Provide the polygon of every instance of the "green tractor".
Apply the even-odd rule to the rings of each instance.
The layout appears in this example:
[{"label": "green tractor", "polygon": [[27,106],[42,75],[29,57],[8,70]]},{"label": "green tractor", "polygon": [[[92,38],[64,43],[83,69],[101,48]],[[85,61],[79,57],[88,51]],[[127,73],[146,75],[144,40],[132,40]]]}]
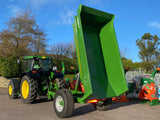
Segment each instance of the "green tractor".
[{"label": "green tractor", "polygon": [[128,90],[119,50],[113,24],[114,19],[114,15],[97,10],[86,6],[80,5],[73,25],[77,57],[79,69],[79,73],[77,73],[75,78],[72,82],[64,79],[64,69],[62,69],[62,73],[58,71],[54,68],[52,70],[51,59],[46,57],[35,57],[33,56],[25,58],[24,67],[24,72],[22,72],[21,76],[19,81],[15,80],[12,80],[9,85],[9,98],[16,98],[19,93],[21,93],[21,97],[24,103],[31,103],[36,100],[37,95],[48,95],[48,98],[53,98],[53,104],[55,112],[58,117],[63,118],[71,116],[74,110],[74,103],[92,103],[94,107],[98,110],[108,110],[112,103],[112,97],[118,96],[122,94]]},{"label": "green tractor", "polygon": [[36,99],[38,95],[48,95],[48,98],[51,98],[52,96],[50,91],[55,91],[60,88],[65,88],[64,79],[63,81],[64,76],[61,72],[57,71],[56,67],[53,67],[52,69],[52,61],[51,57],[37,56],[27,56],[29,57],[25,57],[23,63],[22,71],[20,75],[19,80],[17,79],[12,79],[9,84],[9,97],[14,99],[15,97],[16,99],[21,92],[21,98],[23,102],[28,104],[33,103]]}]

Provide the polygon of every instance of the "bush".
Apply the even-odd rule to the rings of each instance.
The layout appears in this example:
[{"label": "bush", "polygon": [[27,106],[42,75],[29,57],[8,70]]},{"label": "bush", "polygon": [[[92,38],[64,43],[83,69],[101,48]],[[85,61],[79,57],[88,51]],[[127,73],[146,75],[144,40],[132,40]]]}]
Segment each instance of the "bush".
[{"label": "bush", "polygon": [[18,59],[14,57],[9,57],[5,58],[1,57],[0,60],[0,75],[4,77],[11,78],[11,77],[15,77],[19,76],[19,70],[20,66],[17,62]]},{"label": "bush", "polygon": [[64,62],[65,68],[65,74],[74,74],[74,72],[71,68],[70,70],[70,67],[75,67],[75,70],[78,71],[78,64],[77,59],[74,59],[69,58],[65,59],[53,59],[53,66],[57,66],[58,71],[59,70],[62,70],[62,62]]}]

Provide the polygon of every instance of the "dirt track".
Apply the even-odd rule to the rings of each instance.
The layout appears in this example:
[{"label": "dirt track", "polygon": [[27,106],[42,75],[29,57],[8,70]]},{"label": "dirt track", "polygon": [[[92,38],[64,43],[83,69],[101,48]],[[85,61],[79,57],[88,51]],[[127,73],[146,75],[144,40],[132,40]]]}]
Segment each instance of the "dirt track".
[{"label": "dirt track", "polygon": [[[111,109],[107,111],[97,111],[89,104],[75,104],[75,108],[74,113],[70,118],[66,118],[69,120],[156,120],[160,119],[160,105],[154,106],[149,106],[149,104],[138,104],[140,103],[134,101],[130,101],[130,102],[123,103],[113,104]],[[41,98],[41,100],[39,100],[34,104],[29,105],[23,104],[20,98],[18,99],[9,99],[7,93],[7,89],[5,88],[0,88],[0,120],[58,120],[58,119],[53,109],[53,102],[51,101],[47,101],[47,99],[45,98]]]}]

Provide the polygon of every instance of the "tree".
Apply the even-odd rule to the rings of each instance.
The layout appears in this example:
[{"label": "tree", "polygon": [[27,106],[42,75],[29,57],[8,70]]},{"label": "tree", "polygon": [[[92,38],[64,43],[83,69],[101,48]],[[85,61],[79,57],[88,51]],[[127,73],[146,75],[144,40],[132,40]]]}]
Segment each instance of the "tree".
[{"label": "tree", "polygon": [[133,68],[133,64],[132,60],[128,59],[124,57],[122,57],[121,60],[122,60],[123,68],[125,69],[129,68]]},{"label": "tree", "polygon": [[140,62],[134,62],[133,64],[133,68],[136,68],[134,69],[138,68],[137,69],[142,68],[142,63]]},{"label": "tree", "polygon": [[44,34],[43,30],[41,30],[37,28],[36,30],[34,39],[32,43],[33,43],[32,46],[32,51],[33,51],[35,55],[43,54],[44,55],[46,51],[46,45],[47,47],[46,40],[47,42],[46,35],[47,34]]},{"label": "tree", "polygon": [[27,9],[24,11],[16,14],[18,15],[11,17],[7,23],[6,24],[6,28],[3,29],[0,33],[0,56],[9,56],[11,55],[19,58],[25,55],[36,53],[41,52],[39,51],[44,51],[46,44],[46,38],[45,40],[46,35],[44,33],[39,27],[36,23],[36,20],[34,15],[32,15],[32,11],[29,9]]},{"label": "tree", "polygon": [[157,56],[159,54],[158,47],[160,43],[160,38],[156,35],[154,35],[154,36],[149,33],[145,33],[141,38],[142,39],[137,39],[136,41],[136,45],[138,46],[140,50],[139,52],[139,56],[143,63],[144,67],[146,70],[147,71],[151,70],[153,68],[152,61],[153,56]]},{"label": "tree", "polygon": [[70,43],[71,49],[71,57],[76,59],[77,57],[76,49],[75,46],[75,42],[74,41]]},{"label": "tree", "polygon": [[75,58],[75,48],[73,43],[71,42],[66,43],[62,42],[57,43],[53,44],[50,46],[49,53],[53,55],[51,56],[56,59],[72,58]]},{"label": "tree", "polygon": [[158,56],[154,56],[152,60],[152,61],[154,68],[160,67],[160,55],[156,55]]}]

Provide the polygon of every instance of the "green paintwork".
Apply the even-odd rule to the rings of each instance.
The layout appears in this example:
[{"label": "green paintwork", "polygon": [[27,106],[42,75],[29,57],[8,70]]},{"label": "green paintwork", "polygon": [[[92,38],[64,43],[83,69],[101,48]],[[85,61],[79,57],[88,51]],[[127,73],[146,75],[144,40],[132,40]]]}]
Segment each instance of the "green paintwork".
[{"label": "green paintwork", "polygon": [[23,59],[32,59],[36,57],[42,59],[48,59],[52,57],[42,56],[28,56]]},{"label": "green paintwork", "polygon": [[64,105],[64,101],[60,101],[59,103],[62,107]]},{"label": "green paintwork", "polygon": [[156,105],[160,105],[159,100],[157,99],[155,99],[151,101],[150,104],[152,106]]},{"label": "green paintwork", "polygon": [[155,99],[151,101],[147,100],[141,100],[140,104],[143,104],[150,103],[151,106],[158,105],[160,105],[159,100],[157,99]]},{"label": "green paintwork", "polygon": [[56,83],[52,83],[52,81],[54,74],[52,71],[49,77],[49,81],[48,92],[47,93],[48,99],[54,98],[54,96],[57,90],[59,89]]},{"label": "green paintwork", "polygon": [[151,102],[148,100],[142,100],[141,99],[140,104],[145,104]]},{"label": "green paintwork", "polygon": [[154,73],[152,73],[150,78],[141,78],[141,85],[144,85],[148,83],[148,84],[153,83],[154,83],[154,79],[155,75],[156,74],[158,70],[157,69],[152,72]]},{"label": "green paintwork", "polygon": [[[48,99],[54,98],[54,96],[57,90],[59,89],[56,83],[53,84],[52,81],[49,81],[49,85],[47,95],[48,95]],[[53,86],[54,86],[54,87],[53,88]]]},{"label": "green paintwork", "polygon": [[78,62],[79,66],[80,78],[85,89],[85,93],[83,97],[78,99],[80,103],[84,100],[88,100],[96,98],[102,98],[118,96],[127,91],[128,90],[124,72],[122,64],[119,50],[113,25],[114,15],[97,10],[81,5],[80,6],[77,12],[77,16],[75,16],[75,21],[73,25],[75,40]]},{"label": "green paintwork", "polygon": [[150,78],[141,78],[141,85],[150,84]]},{"label": "green paintwork", "polygon": [[52,71],[49,77],[50,81],[51,81],[54,75],[54,73]]},{"label": "green paintwork", "polygon": [[155,75],[156,74],[158,70],[156,68],[156,71],[155,69],[151,75],[151,79],[154,79]]},{"label": "green paintwork", "polygon": [[63,76],[65,73],[65,69],[64,62],[62,62],[62,72]]},{"label": "green paintwork", "polygon": [[65,82],[69,82],[70,80],[70,78],[64,78],[65,80]]}]

